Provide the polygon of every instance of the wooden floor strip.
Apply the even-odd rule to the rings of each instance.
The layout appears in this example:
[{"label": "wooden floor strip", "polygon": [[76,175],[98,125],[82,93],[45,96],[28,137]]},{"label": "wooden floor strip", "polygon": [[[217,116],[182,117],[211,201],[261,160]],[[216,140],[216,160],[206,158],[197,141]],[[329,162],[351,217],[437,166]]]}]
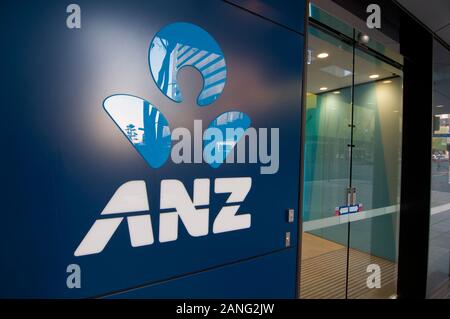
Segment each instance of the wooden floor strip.
[{"label": "wooden floor strip", "polygon": [[[333,298],[340,299],[345,297],[346,275],[347,249],[343,248],[326,253],[307,259],[302,260],[301,269],[300,294],[300,298],[309,299],[314,299]],[[367,265],[372,264],[378,264],[381,269],[381,283],[382,287],[393,287],[391,290],[395,288],[395,283],[397,276],[397,270],[396,263],[352,249],[350,249],[349,264],[348,298],[362,298],[369,294],[373,297],[387,298],[396,292],[386,289],[369,289],[366,284],[366,280],[370,274],[366,272]],[[375,290],[383,291],[383,295],[376,296]]]}]

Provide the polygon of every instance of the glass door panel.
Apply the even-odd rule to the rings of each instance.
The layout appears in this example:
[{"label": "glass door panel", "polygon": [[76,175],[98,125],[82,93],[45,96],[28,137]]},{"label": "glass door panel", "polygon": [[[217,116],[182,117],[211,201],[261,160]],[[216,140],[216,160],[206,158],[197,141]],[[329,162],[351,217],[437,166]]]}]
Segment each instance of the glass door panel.
[{"label": "glass door panel", "polygon": [[309,31],[308,53],[306,120],[304,177],[302,255],[300,293],[300,298],[345,298],[346,292],[348,225],[340,223],[340,217],[336,215],[336,207],[344,204],[345,190],[348,186],[350,165],[349,148],[351,133],[350,123],[351,119],[352,77],[352,46],[334,37],[310,26]]},{"label": "glass door panel", "polygon": [[356,48],[355,53],[354,101],[353,106],[354,117],[351,185],[356,189],[356,203],[362,206],[361,212],[349,215],[350,226],[349,243],[348,298],[387,298],[396,294],[397,268],[398,229],[400,193],[402,118],[402,71]]}]

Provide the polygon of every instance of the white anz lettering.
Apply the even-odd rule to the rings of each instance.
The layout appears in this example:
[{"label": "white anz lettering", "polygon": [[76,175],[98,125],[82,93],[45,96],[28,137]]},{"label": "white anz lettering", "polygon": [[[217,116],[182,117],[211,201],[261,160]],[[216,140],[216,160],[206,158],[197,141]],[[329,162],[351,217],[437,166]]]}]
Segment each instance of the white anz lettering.
[{"label": "white anz lettering", "polygon": [[[96,220],[75,251],[74,256],[81,256],[95,254],[102,252],[122,222],[126,218],[132,247],[139,247],[154,244],[154,237],[151,216],[149,212],[149,205],[145,181],[129,181],[120,186],[113,195],[101,213],[101,218]],[[163,243],[178,240],[178,224],[180,219],[190,236],[195,237],[207,236],[209,232],[209,214],[210,194],[210,179],[194,179],[192,201],[182,181],[173,179],[161,181],[160,209],[169,211],[160,212],[159,227],[159,242]],[[227,205],[220,210],[214,221],[212,230],[214,234],[250,228],[251,224],[251,217],[250,213],[236,215],[241,205]],[[216,194],[230,193],[226,204],[243,203],[251,188],[253,180],[249,177],[239,177],[237,178],[217,178],[214,182],[214,189]],[[110,217],[115,214],[126,214],[127,216]]]}]

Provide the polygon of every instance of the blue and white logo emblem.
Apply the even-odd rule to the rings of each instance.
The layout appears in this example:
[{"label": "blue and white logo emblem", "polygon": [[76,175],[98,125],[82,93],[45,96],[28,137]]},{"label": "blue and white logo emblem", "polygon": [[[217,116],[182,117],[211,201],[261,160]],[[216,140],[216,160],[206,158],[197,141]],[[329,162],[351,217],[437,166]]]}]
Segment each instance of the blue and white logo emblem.
[{"label": "blue and white logo emblem", "polygon": [[[174,102],[179,103],[183,101],[182,91],[178,84],[177,77],[178,71],[182,68],[188,66],[196,68],[201,74],[203,78],[203,87],[197,99],[198,107],[205,107],[210,105],[219,98],[223,91],[226,83],[227,73],[226,63],[222,50],[212,36],[200,27],[187,23],[174,23],[165,27],[157,33],[151,42],[148,55],[150,72],[159,90]],[[106,98],[104,102],[104,108],[139,153],[152,168],[159,168],[166,162],[170,155],[172,142],[170,125],[168,120],[156,106],[142,98],[126,94],[118,94]],[[206,132],[218,129],[221,133],[221,137],[204,141],[204,158],[206,162],[215,168],[220,166],[251,124],[251,120],[247,114],[234,110],[221,114],[210,123]],[[233,136],[227,136],[227,129],[233,129]]]},{"label": "blue and white logo emblem", "polygon": [[[252,179],[248,177],[225,178],[207,179],[193,179],[193,198],[190,197],[182,182],[174,179],[162,180],[160,186],[160,209],[159,220],[158,241],[162,243],[178,240],[178,224],[181,220],[190,236],[195,237],[251,228],[251,214],[239,212],[240,205],[245,199],[252,187]],[[177,83],[177,74],[180,69],[186,66],[194,67],[200,72],[204,80],[203,87],[197,99],[198,107],[205,107],[214,103],[223,92],[227,77],[227,69],[223,52],[213,37],[200,27],[187,23],[173,23],[161,29],[151,41],[148,55],[150,72],[157,86],[163,94],[176,103],[183,102],[182,90]],[[127,181],[118,188],[74,252],[75,257],[100,253],[104,249],[119,226],[126,220],[128,224],[131,246],[136,247],[151,245],[156,241],[149,206],[145,180]],[[105,99],[103,107],[136,150],[152,168],[159,168],[166,162],[171,154],[173,133],[168,120],[156,106],[142,98],[128,94],[116,94]],[[248,115],[240,111],[230,110],[219,115],[211,122],[203,135],[203,160],[214,168],[218,168],[222,164],[250,127],[251,121]],[[210,228],[209,216],[210,188],[214,188],[214,194],[230,194],[225,204],[220,210]]]}]

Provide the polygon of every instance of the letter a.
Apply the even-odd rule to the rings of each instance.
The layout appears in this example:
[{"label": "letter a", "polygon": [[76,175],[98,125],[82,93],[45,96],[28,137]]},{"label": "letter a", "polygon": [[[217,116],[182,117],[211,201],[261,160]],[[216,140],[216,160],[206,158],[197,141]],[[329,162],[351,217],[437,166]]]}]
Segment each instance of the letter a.
[{"label": "letter a", "polygon": [[[129,181],[120,186],[116,191],[102,212],[101,216],[122,213],[149,211],[148,198],[147,199],[146,185],[144,181]],[[112,218],[102,218],[96,220],[74,253],[75,256],[81,256],[100,253],[104,249],[124,218],[125,217],[116,217]],[[150,214],[131,216],[127,217],[131,243],[133,247],[136,247],[153,244],[154,240]]]},{"label": "letter a", "polygon": [[366,23],[367,21],[367,24],[368,28],[372,29],[377,28],[381,28],[381,10],[379,5],[375,4],[370,4],[367,8],[366,13],[371,13],[368,17]]},{"label": "letter a", "polygon": [[79,5],[77,4],[71,4],[67,6],[66,11],[66,12],[71,14],[66,18],[66,24],[69,29],[75,29],[73,28],[80,29],[81,27],[81,9]]},{"label": "letter a", "polygon": [[374,288],[381,288],[381,269],[379,265],[375,264],[371,264],[367,266],[366,272],[371,273],[368,277],[366,281],[367,287],[371,289]]}]

